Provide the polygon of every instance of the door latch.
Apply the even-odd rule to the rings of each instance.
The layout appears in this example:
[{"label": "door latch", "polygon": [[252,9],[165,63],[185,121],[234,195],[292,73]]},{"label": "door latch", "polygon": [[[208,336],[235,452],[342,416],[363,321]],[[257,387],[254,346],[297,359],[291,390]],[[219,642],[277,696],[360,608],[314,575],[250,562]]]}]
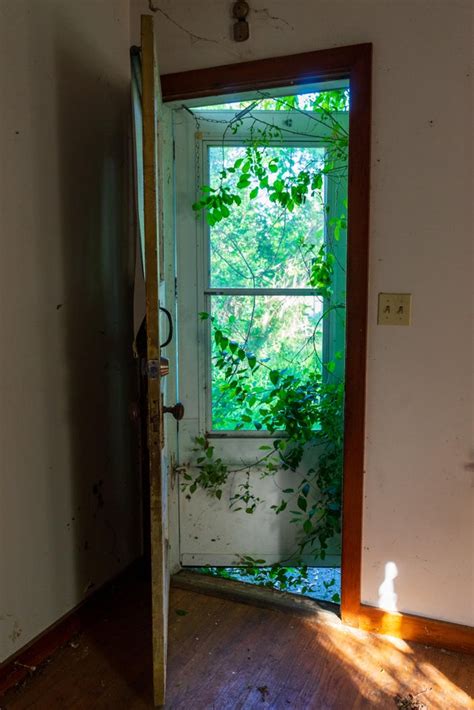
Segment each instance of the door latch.
[{"label": "door latch", "polygon": [[177,402],[174,406],[163,406],[163,413],[169,413],[173,416],[176,421],[182,420],[185,412],[183,404],[181,402]]}]

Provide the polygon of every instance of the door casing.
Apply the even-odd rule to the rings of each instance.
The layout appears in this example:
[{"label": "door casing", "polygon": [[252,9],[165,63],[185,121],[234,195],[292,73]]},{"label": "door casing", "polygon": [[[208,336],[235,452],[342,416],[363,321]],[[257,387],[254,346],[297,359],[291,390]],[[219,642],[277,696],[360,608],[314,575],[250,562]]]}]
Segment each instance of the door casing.
[{"label": "door casing", "polygon": [[349,129],[351,137],[349,147],[347,259],[345,438],[344,451],[341,613],[347,623],[358,624],[361,607],[361,578],[362,532],[367,338],[369,213],[370,173],[372,44],[362,44],[338,48],[165,75],[161,77],[163,100],[167,102],[236,94],[257,90],[291,86],[297,88],[317,82],[345,79],[349,80],[350,94]]}]

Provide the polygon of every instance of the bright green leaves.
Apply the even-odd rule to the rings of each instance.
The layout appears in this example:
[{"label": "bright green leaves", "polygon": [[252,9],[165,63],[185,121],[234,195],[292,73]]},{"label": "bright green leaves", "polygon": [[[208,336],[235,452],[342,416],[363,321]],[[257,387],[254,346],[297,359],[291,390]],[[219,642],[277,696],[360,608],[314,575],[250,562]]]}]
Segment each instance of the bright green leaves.
[{"label": "bright green leaves", "polygon": [[220,500],[222,496],[223,489],[229,473],[228,468],[224,463],[220,457],[216,457],[214,448],[205,436],[199,436],[194,439],[195,446],[194,451],[197,453],[196,466],[198,473],[194,476],[187,472],[183,472],[181,480],[181,489],[189,499],[198,487],[207,491],[212,496]]},{"label": "bright green leaves", "polygon": [[213,188],[205,185],[200,188],[203,195],[200,199],[192,205],[192,209],[198,213],[204,210],[206,211],[206,219],[209,226],[213,226],[230,215],[230,208],[233,204],[239,206],[242,200],[240,196],[231,192],[229,188],[225,187],[222,183],[218,188]]},{"label": "bright green leaves", "polygon": [[293,212],[296,207],[303,205],[308,197],[323,193],[323,175],[327,173],[327,166],[321,166],[319,154],[314,155],[314,164],[294,174],[288,174],[280,164],[279,158],[273,155],[267,156],[265,150],[268,138],[259,137],[261,141],[254,141],[246,148],[245,157],[237,159],[233,165],[220,171],[219,176],[220,182],[217,187],[205,185],[201,186],[202,198],[192,205],[193,210],[198,213],[205,211],[207,223],[212,227],[229,216],[230,210],[243,203],[238,191],[248,191],[249,200],[255,200],[261,191],[266,193],[269,200],[285,210]]},{"label": "bright green leaves", "polygon": [[329,224],[333,231],[333,234],[336,241],[339,241],[343,232],[347,229],[347,219],[346,215],[342,215],[336,218],[332,218],[329,220]]},{"label": "bright green leaves", "polygon": [[332,285],[335,268],[335,258],[333,253],[329,252],[327,246],[322,245],[311,263],[310,280],[310,285],[317,290],[320,295],[326,298],[330,298],[332,294]]},{"label": "bright green leaves", "polygon": [[280,379],[280,372],[277,370],[271,370],[269,374],[269,376],[270,380],[273,385],[277,385]]}]

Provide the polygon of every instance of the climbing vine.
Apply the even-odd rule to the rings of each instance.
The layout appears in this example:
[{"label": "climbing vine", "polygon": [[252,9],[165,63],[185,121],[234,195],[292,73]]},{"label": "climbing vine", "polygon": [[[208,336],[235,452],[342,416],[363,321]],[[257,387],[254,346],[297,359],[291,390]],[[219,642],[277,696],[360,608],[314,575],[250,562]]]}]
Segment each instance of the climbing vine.
[{"label": "climbing vine", "polygon": [[[345,305],[334,299],[333,281],[339,264],[333,245],[345,237],[346,214],[330,215],[326,207],[327,223],[331,231],[321,245],[300,238],[299,249],[308,266],[306,286],[312,288],[324,301],[323,313],[314,325],[312,334],[313,354],[310,362],[297,369],[282,366],[248,348],[248,335],[238,340],[233,336],[232,323],[220,321],[219,315],[200,312],[201,321],[209,321],[213,340],[213,367],[219,376],[218,391],[234,404],[237,418],[233,428],[268,432],[270,439],[260,447],[261,457],[240,469],[230,466],[217,454],[209,436],[205,433],[195,438],[195,467],[183,475],[182,489],[189,497],[199,488],[220,500],[229,477],[238,471],[245,474],[229,502],[231,510],[252,514],[265,502],[254,491],[252,481],[255,475],[268,479],[280,470],[295,472],[294,485],[280,491],[279,501],[271,507],[276,515],[289,510],[291,521],[299,527],[298,546],[290,561],[282,561],[263,573],[260,566],[266,562],[242,555],[242,565],[255,582],[284,589],[297,579],[303,592],[310,590],[307,566],[302,563],[303,556],[311,555],[316,560],[324,560],[330,543],[341,530],[341,522],[344,382],[338,360],[343,361],[344,352],[336,352],[331,361],[323,361],[316,348],[316,340],[321,324],[335,311],[344,311]],[[238,134],[246,111],[253,123],[243,154],[229,164],[223,163],[216,183],[201,186],[201,197],[191,206],[198,215],[203,213],[210,227],[227,220],[235,210],[241,209],[243,200],[256,200],[260,195],[286,215],[298,211],[309,199],[323,200],[324,181],[335,174],[340,178],[347,163],[348,134],[335,116],[336,111],[347,110],[347,91],[331,91],[313,95],[310,107],[300,104],[296,96],[260,101],[260,108],[312,112],[315,121],[325,127],[326,156],[309,162],[292,174],[270,147],[284,138],[281,128],[265,124],[245,108],[229,122],[224,133]],[[313,465],[309,467],[301,465],[309,452]]]}]

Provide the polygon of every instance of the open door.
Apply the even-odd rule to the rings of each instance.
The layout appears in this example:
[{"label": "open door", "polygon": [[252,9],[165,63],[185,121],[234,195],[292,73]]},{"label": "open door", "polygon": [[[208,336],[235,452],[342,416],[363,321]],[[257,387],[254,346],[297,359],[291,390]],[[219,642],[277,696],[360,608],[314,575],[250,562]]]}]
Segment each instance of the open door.
[{"label": "open door", "polygon": [[[171,317],[163,306],[165,287],[163,263],[164,235],[164,197],[166,177],[171,169],[169,151],[172,141],[170,124],[166,117],[167,113],[162,104],[155,50],[153,16],[141,16],[141,48],[132,48],[132,96],[134,131],[137,226],[139,239],[138,257],[141,265],[136,272],[135,318],[136,344],[145,339],[143,356],[147,406],[144,413],[146,422],[146,457],[149,474],[149,492],[144,490],[144,499],[149,499],[149,526],[144,524],[145,536],[150,536],[150,543],[144,541],[145,551],[150,550],[152,589],[153,680],[155,706],[161,706],[165,703],[168,621],[169,572],[168,559],[168,472],[163,417],[163,411],[169,411],[179,419],[179,408],[167,408],[162,405],[168,371],[166,358],[162,357],[161,348],[170,342],[172,331]],[[167,335],[160,334],[160,311],[168,315],[169,331]],[[143,276],[145,285],[143,294]]]}]

